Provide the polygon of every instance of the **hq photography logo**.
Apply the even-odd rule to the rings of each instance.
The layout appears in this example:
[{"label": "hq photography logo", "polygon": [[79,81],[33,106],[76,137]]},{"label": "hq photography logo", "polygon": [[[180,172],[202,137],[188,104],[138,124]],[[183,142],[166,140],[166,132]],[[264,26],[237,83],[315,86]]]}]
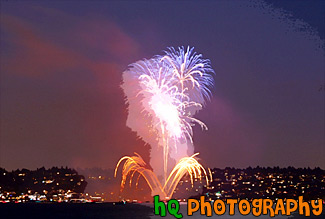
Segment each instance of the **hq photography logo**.
[{"label": "hq photography logo", "polygon": [[[271,199],[253,199],[251,203],[245,199],[240,200],[234,199],[228,199],[225,201],[218,199],[212,202],[206,201],[204,196],[200,196],[200,200],[192,199],[188,199],[187,204],[187,216],[191,216],[195,213],[211,217],[214,213],[219,216],[227,214],[231,216],[235,214],[235,209],[237,209],[241,215],[253,214],[255,216],[268,215],[272,217],[280,215],[285,216],[290,216],[293,212],[298,211],[299,215],[308,216],[314,215],[317,216],[321,215],[323,208],[322,199],[315,200],[311,200],[310,203],[303,201],[303,196],[299,196],[298,201],[293,199],[278,199],[275,204]],[[180,211],[180,205],[179,201],[175,199],[171,199],[166,203],[160,200],[157,194],[154,198],[154,214],[163,217],[165,217],[168,213],[178,219],[183,218],[183,214]]]}]

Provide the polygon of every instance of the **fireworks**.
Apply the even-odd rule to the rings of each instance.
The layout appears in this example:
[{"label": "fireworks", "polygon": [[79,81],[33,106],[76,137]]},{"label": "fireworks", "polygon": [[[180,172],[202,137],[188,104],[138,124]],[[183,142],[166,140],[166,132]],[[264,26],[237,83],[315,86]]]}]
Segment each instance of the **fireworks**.
[{"label": "fireworks", "polygon": [[194,154],[190,157],[185,157],[181,159],[173,169],[170,174],[163,187],[156,176],[150,169],[146,168],[146,164],[141,157],[141,156],[136,153],[133,157],[126,156],[120,159],[115,170],[115,176],[116,176],[118,168],[121,162],[125,160],[122,170],[122,174],[121,187],[123,189],[129,176],[129,185],[131,186],[135,173],[139,174],[136,181],[136,185],[137,187],[140,176],[142,176],[146,181],[151,190],[162,197],[167,197],[171,198],[176,187],[178,183],[184,175],[184,174],[189,173],[191,180],[193,186],[193,179],[198,178],[200,179],[204,177],[207,183],[211,180],[207,177],[212,175],[209,168],[209,175],[204,168],[195,158],[199,153]]},{"label": "fireworks", "polygon": [[[187,47],[187,49],[181,47],[176,50],[170,47],[163,56],[156,56],[148,60],[144,60],[131,64],[128,70],[123,73],[123,83],[122,87],[127,98],[129,113],[127,125],[141,137],[145,141],[151,145],[152,149],[151,156],[153,171],[147,168],[145,163],[141,157],[137,154],[131,157],[128,156],[121,158],[116,167],[116,171],[121,162],[125,160],[123,167],[121,187],[122,189],[128,177],[131,186],[134,174],[137,173],[145,179],[153,192],[162,194],[166,197],[171,197],[180,179],[187,173],[191,176],[191,179],[205,177],[208,183],[208,174],[195,158],[196,154],[189,156],[187,154],[188,149],[192,146],[192,138],[193,134],[192,127],[196,124],[200,125],[202,129],[207,129],[206,125],[201,121],[193,117],[196,112],[202,108],[206,100],[210,98],[211,94],[210,89],[213,85],[212,69],[209,60],[203,59],[201,54],[196,54],[193,50],[194,48]],[[174,159],[177,164],[172,170],[168,164],[169,159]],[[163,166],[163,173],[161,174],[157,167]],[[162,180],[158,180],[159,176]]]}]

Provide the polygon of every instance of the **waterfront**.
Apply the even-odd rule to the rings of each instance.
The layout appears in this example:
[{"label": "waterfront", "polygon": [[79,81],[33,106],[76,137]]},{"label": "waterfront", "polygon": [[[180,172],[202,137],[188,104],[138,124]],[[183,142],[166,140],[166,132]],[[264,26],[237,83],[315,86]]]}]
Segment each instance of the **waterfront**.
[{"label": "waterfront", "polygon": [[[31,216],[34,218],[95,218],[148,218],[157,219],[162,218],[169,219],[176,218],[171,215],[167,214],[166,217],[162,217],[154,215],[153,205],[152,203],[144,204],[130,204],[120,205],[112,203],[40,203],[20,203],[16,204],[12,203],[8,203],[0,205],[1,218],[19,218]],[[227,212],[221,216],[213,215],[212,218],[221,218],[225,219],[234,218],[243,218],[247,219],[256,218],[255,216],[251,215],[243,216],[238,214],[237,208],[234,216],[227,215]],[[208,218],[199,214],[199,212],[194,213],[193,216],[187,216],[186,212],[187,206],[186,204],[182,204],[179,212],[183,214],[183,218],[189,218],[193,219],[200,218]],[[286,218],[295,219],[306,218],[303,216],[299,216],[296,212],[290,216],[276,216],[275,219],[282,219]],[[307,218],[325,218],[324,210],[322,215],[317,217],[312,215]],[[262,215],[257,218],[266,219],[271,217],[266,215]]]},{"label": "waterfront", "polygon": [[1,218],[45,218],[49,219],[60,218],[90,218],[94,219],[105,218],[150,218],[150,215],[154,215],[153,214],[152,208],[143,205],[135,204],[118,205],[114,205],[114,203],[79,203],[20,203],[16,204],[12,203],[8,203],[4,204],[0,204]]}]

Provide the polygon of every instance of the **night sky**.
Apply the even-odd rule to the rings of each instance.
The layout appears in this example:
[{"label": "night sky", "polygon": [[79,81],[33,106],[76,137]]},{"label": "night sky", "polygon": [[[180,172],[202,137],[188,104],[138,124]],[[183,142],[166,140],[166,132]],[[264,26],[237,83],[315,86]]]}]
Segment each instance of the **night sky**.
[{"label": "night sky", "polygon": [[324,59],[325,7],[324,1],[168,1],[149,2],[145,1],[91,1],[51,1],[39,2],[1,1],[1,95],[0,166],[7,169],[47,167],[56,166],[113,168],[120,157],[138,152],[148,161],[150,148],[126,126],[127,110],[120,86],[123,72],[130,63],[162,53],[169,46],[194,46],[196,51],[203,54],[204,58],[209,58],[216,73],[212,100],[196,117],[206,123],[210,130],[204,132],[197,126],[194,130],[195,152],[200,152],[201,163],[210,167],[231,167],[264,166],[325,167]]}]

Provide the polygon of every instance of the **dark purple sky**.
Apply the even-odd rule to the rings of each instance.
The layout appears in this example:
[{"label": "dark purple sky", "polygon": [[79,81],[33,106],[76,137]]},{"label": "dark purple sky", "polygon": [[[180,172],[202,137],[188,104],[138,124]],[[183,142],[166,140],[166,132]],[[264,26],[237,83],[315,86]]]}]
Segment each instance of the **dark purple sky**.
[{"label": "dark purple sky", "polygon": [[210,59],[216,74],[212,101],[196,116],[210,127],[205,133],[196,127],[194,135],[195,151],[199,152],[202,163],[211,167],[283,166],[308,167],[320,166],[325,169],[324,86],[324,3],[320,1],[266,1],[219,1],[163,2],[105,1],[87,2],[65,1],[33,2],[1,1],[1,99],[0,166],[9,169],[60,166],[113,168],[120,157],[138,152],[148,160],[148,148],[126,125],[127,110],[120,85],[122,72],[132,62],[161,53],[167,46],[194,46],[197,52]]}]

